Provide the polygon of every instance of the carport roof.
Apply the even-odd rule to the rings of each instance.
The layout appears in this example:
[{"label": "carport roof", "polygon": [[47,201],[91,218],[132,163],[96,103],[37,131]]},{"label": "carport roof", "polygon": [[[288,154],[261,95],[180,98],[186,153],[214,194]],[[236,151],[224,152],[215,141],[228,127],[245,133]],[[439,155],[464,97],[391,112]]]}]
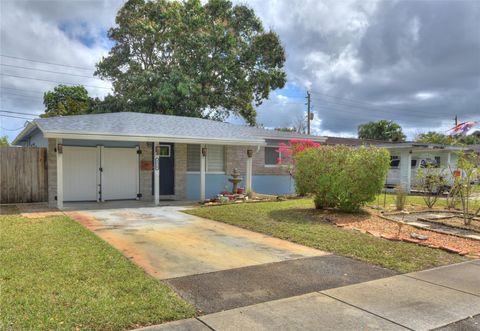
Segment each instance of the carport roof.
[{"label": "carport roof", "polygon": [[278,139],[282,140],[297,139],[310,139],[321,142],[325,140],[324,137],[271,130],[227,123],[197,118],[177,116],[129,112],[121,112],[119,113],[112,113],[64,116],[35,119],[32,124],[18,135],[14,143],[20,142],[31,134],[33,128],[38,126],[45,138],[86,139],[155,141],[162,140],[172,142],[205,143],[216,142],[222,144],[248,144],[261,145],[266,143],[266,139]]}]

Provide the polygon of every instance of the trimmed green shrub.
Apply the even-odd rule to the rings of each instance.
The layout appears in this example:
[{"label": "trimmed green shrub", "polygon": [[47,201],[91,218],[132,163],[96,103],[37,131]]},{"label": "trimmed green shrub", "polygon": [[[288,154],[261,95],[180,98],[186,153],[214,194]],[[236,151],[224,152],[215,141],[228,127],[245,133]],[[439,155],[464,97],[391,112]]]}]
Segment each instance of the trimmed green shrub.
[{"label": "trimmed green shrub", "polygon": [[357,211],[365,204],[374,200],[376,195],[382,190],[389,167],[390,158],[388,150],[371,147],[352,148],[338,145],[340,146],[323,146],[317,149],[307,149],[295,155],[295,180],[297,193],[302,194],[311,193],[315,195],[315,202],[316,208],[337,208],[344,211]]}]

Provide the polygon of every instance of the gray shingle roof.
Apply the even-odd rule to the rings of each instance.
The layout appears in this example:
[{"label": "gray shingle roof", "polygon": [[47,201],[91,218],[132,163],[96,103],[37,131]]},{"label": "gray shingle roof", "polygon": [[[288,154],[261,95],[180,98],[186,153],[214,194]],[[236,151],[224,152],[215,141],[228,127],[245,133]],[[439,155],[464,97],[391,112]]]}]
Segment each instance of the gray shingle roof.
[{"label": "gray shingle roof", "polygon": [[324,141],[323,137],[302,135],[293,133],[257,128],[197,118],[129,112],[121,112],[119,113],[93,114],[35,119],[34,123],[38,125],[44,134],[112,135],[117,136],[126,136],[164,138],[172,137],[185,139],[222,140],[256,143],[262,142],[266,139],[312,139],[318,141]]}]

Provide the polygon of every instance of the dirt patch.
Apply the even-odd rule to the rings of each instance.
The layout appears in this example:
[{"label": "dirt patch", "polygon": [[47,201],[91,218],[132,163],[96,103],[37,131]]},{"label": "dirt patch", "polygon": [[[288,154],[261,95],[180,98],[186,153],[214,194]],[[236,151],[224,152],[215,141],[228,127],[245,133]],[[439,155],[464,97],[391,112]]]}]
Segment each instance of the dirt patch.
[{"label": "dirt patch", "polygon": [[87,215],[83,213],[77,212],[66,212],[67,215],[73,219],[81,224],[88,229],[92,231],[95,231],[103,227],[104,227],[103,224],[94,218]]},{"label": "dirt patch", "polygon": [[[461,238],[457,236],[444,234],[432,231],[421,229],[405,224],[400,225],[401,223],[384,219],[374,212],[373,210],[368,218],[363,215],[348,215],[330,216],[336,225],[348,229],[353,229],[389,240],[405,241],[435,248],[443,249],[448,251],[470,256],[480,258],[480,241],[466,238]],[[427,240],[421,240],[412,238],[412,233],[420,235],[427,236]]]},{"label": "dirt patch", "polygon": [[57,209],[49,207],[47,203],[25,203],[23,204],[18,204],[16,205],[19,211],[23,217],[28,218],[41,218],[53,216],[60,216],[64,214]]},{"label": "dirt patch", "polygon": [[16,205],[0,205],[0,215],[8,215],[19,214],[19,211]]}]

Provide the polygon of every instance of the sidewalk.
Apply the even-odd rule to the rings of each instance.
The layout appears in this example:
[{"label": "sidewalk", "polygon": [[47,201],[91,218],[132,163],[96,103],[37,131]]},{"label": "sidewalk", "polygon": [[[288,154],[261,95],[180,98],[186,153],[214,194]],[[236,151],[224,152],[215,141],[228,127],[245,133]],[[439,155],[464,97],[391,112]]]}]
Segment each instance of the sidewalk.
[{"label": "sidewalk", "polygon": [[[424,271],[391,277],[367,282],[254,305],[202,316],[195,318],[142,329],[143,331],[170,330],[297,330],[429,330],[439,328],[446,330],[466,330],[465,325],[472,326],[471,330],[480,329],[479,318],[469,319],[471,317],[480,314],[480,261],[473,261]],[[466,319],[466,321],[452,324]]]}]

